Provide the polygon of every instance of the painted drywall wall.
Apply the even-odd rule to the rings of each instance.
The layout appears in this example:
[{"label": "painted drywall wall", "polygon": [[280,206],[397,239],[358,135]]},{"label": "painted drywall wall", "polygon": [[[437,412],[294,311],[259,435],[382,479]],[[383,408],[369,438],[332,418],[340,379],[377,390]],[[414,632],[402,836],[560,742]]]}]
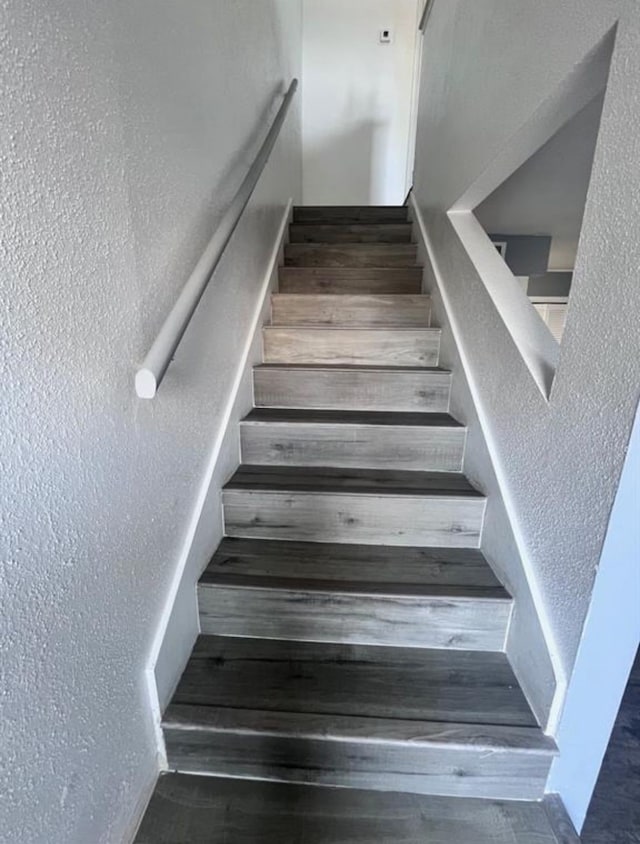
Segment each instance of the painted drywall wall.
[{"label": "painted drywall wall", "polygon": [[[424,214],[453,314],[460,331],[461,354],[484,432],[558,676],[559,690],[550,727],[555,731],[567,680],[572,672],[636,408],[640,378],[640,327],[635,317],[640,301],[634,269],[640,262],[640,246],[634,212],[639,174],[640,11],[634,2],[569,1],[561,4],[545,0],[532,5],[524,0],[455,0],[435,3],[425,38],[416,161],[416,198]],[[575,74],[597,47],[616,24],[615,41],[562,348],[549,400],[534,380],[461,240],[450,208],[482,200],[492,189],[503,158],[519,166],[536,131],[553,125],[547,105],[557,102],[558,91],[576,91]],[[523,148],[513,150],[514,138]]]},{"label": "painted drywall wall", "polygon": [[278,288],[278,268],[284,261],[284,246],[288,238],[288,225],[292,217],[292,200],[284,210],[261,287],[255,298],[254,316],[246,336],[245,349],[237,361],[234,383],[227,398],[222,421],[212,446],[187,534],[174,576],[161,622],[157,629],[149,666],[152,693],[157,696],[158,712],[165,711],[187,662],[199,630],[196,588],[204,565],[210,558],[212,548],[216,548],[224,535],[222,499],[222,487],[241,462],[240,432],[239,423],[253,405],[253,367],[262,361],[263,353],[262,326],[269,320],[271,309],[271,293]]},{"label": "painted drywall wall", "polygon": [[0,456],[2,572],[0,743],[0,838],[46,844],[127,841],[157,772],[156,746],[145,679],[145,670],[243,349],[272,247],[289,196],[301,197],[301,102],[295,102],[279,141],[245,216],[154,401],[138,401],[133,391],[133,374],[253,157],[284,90],[301,65],[301,8],[298,0],[182,0],[145,0],[132,4],[53,4],[35,0],[0,0],[2,121],[0,164],[3,177],[1,252],[3,389],[0,399]]},{"label": "painted drywall wall", "polygon": [[409,206],[414,225],[414,238],[418,245],[418,260],[424,266],[423,290],[432,297],[432,324],[441,327],[440,365],[452,373],[450,413],[467,427],[464,467],[465,474],[487,497],[482,537],[482,551],[500,580],[514,599],[514,607],[506,643],[506,651],[519,683],[540,723],[547,723],[556,688],[556,680],[545,637],[511,526],[469,385],[452,321],[450,307],[440,272],[434,257],[433,245],[427,233],[421,213],[412,195]]},{"label": "painted drywall wall", "polygon": [[544,268],[567,270],[574,266],[603,103],[603,95],[599,94],[584,108],[570,120],[541,148],[473,211],[486,231],[515,235],[549,235],[552,239],[551,255]]},{"label": "painted drywall wall", "polygon": [[[413,79],[416,68],[418,33],[419,0],[304,0],[303,53],[303,138],[304,204],[402,204],[410,184],[414,130],[413,109]],[[379,44],[379,34],[386,28],[392,32],[392,44]]]},{"label": "painted drywall wall", "polygon": [[554,763],[547,790],[560,791],[577,828],[581,829],[640,641],[640,411],[636,417],[605,540],[588,616],[585,624],[558,738],[561,754]]}]

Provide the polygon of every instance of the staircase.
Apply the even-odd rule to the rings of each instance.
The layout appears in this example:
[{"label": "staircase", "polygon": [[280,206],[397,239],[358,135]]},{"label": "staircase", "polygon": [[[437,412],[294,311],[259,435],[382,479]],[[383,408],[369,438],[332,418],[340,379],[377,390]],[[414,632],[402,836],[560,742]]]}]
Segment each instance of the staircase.
[{"label": "staircase", "polygon": [[[321,208],[296,208],[269,325],[264,328],[264,362],[254,370],[254,408],[241,424],[242,464],[223,490],[225,536],[197,587],[201,634],[162,724],[170,770],[183,774],[211,775],[219,780],[174,775],[162,778],[138,841],[347,841],[550,842],[578,840],[556,837],[543,795],[555,745],[539,728],[504,653],[513,603],[480,551],[486,499],[462,474],[466,431],[448,412],[451,374],[439,367],[440,330],[432,325],[406,208]],[[196,824],[226,823],[238,804],[257,813],[252,835],[237,818],[219,838],[196,838]],[[380,820],[356,838],[359,816]],[[326,822],[304,827],[306,816],[319,808]],[[195,793],[209,814],[188,810]],[[166,825],[150,834],[154,808]],[[279,832],[264,838],[257,831],[271,829],[277,819]],[[163,837],[169,823],[183,837]]]}]

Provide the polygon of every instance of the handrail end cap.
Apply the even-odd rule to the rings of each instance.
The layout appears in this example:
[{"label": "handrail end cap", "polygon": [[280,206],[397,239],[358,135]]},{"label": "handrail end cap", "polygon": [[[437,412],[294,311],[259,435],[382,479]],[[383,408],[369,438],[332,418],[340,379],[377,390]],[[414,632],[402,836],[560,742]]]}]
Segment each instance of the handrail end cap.
[{"label": "handrail end cap", "polygon": [[144,399],[152,399],[155,397],[157,390],[157,384],[155,376],[149,369],[145,368],[138,370],[135,376],[135,389],[138,397]]}]

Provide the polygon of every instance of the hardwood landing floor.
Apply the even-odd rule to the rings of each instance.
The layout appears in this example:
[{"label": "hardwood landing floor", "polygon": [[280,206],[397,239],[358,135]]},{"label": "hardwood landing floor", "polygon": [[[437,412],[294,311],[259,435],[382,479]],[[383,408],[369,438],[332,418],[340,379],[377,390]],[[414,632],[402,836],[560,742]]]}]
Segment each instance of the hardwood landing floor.
[{"label": "hardwood landing floor", "polygon": [[583,844],[640,844],[640,655],[639,651],[632,671],[603,764],[581,838]]},{"label": "hardwood landing floor", "polygon": [[407,794],[322,788],[175,774],[167,774],[160,779],[134,844],[573,844],[578,841],[558,823],[558,808],[552,799],[543,803],[429,797]]}]

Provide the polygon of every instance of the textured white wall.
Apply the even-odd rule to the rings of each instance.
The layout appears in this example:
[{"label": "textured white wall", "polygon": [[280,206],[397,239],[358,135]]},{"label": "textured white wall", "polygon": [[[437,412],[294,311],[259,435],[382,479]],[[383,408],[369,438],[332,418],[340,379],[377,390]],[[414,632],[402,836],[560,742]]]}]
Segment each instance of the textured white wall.
[{"label": "textured white wall", "polygon": [[133,374],[248,165],[291,77],[300,73],[301,11],[299,0],[207,0],[49,3],[42,0],[0,0],[2,216],[0,250],[2,392],[0,396],[1,574],[0,839],[10,842],[123,842],[156,774],[155,743],[143,673],[197,494],[254,311],[256,297],[287,198],[301,194],[300,103],[295,104],[274,154],[232,245],[154,402],[140,402],[133,393]]},{"label": "textured white wall", "polygon": [[[561,683],[571,676],[636,408],[640,379],[640,324],[637,319],[640,295],[636,281],[640,250],[636,213],[640,178],[640,9],[632,0],[569,0],[561,4],[548,0],[530,3],[526,0],[453,0],[435,3],[425,40],[417,148],[416,197],[424,214],[460,338],[470,385],[518,540]],[[586,208],[566,329],[553,388],[548,402],[532,379],[474,264],[469,258],[447,212],[488,169],[512,139],[615,23],[619,22]],[[617,680],[623,685],[627,664],[611,642],[611,660],[618,663]]]},{"label": "textured white wall", "polygon": [[[418,0],[304,0],[303,49],[303,94],[304,204],[401,204],[405,199],[414,132],[412,90],[416,58]],[[393,44],[379,44],[379,31],[386,28],[393,30]]]}]

